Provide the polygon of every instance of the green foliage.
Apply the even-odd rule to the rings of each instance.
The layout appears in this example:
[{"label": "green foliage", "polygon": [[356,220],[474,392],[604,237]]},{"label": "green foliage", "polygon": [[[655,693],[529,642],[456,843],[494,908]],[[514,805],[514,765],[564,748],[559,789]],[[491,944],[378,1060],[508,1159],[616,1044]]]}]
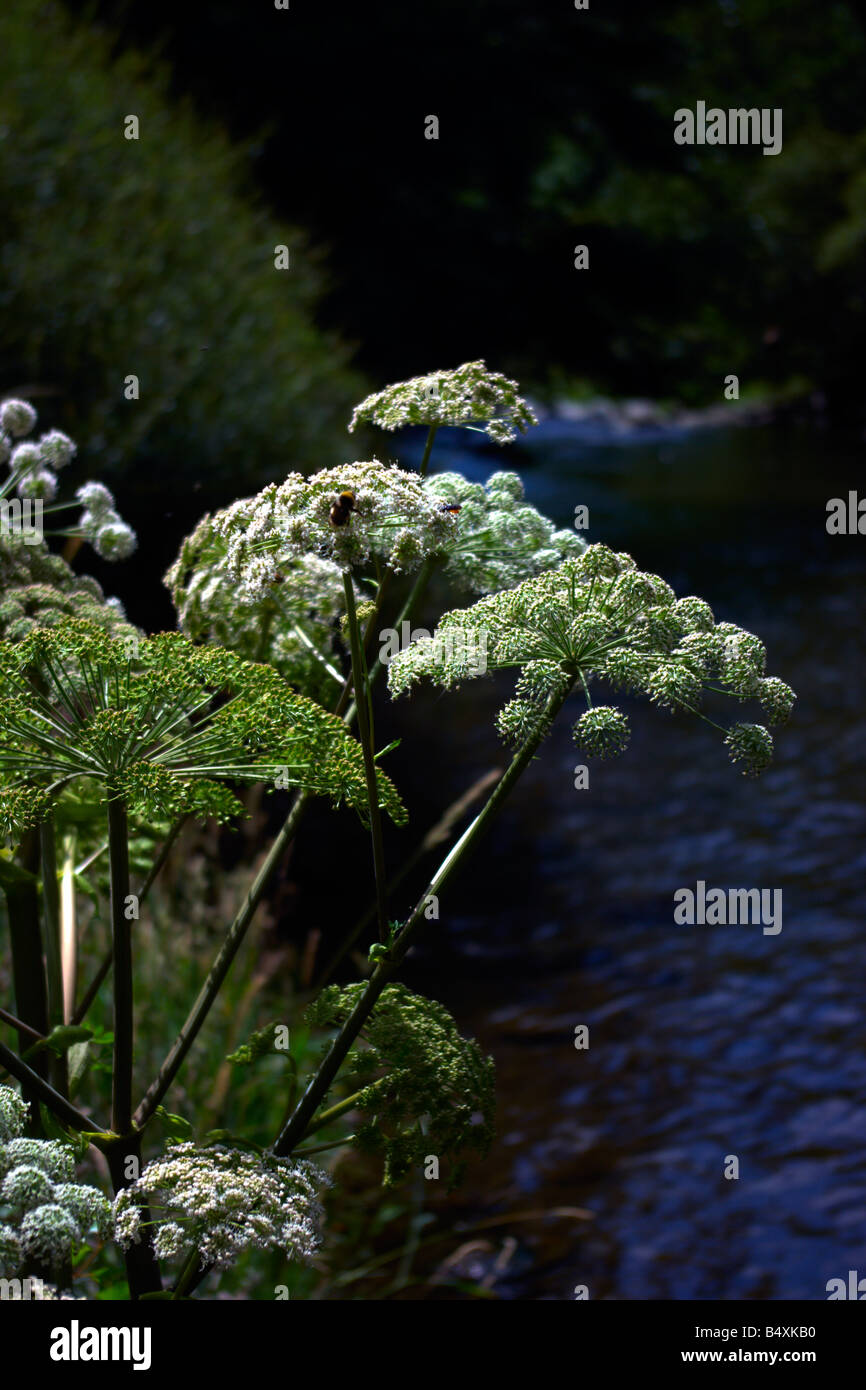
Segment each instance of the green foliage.
[{"label": "green foliage", "polygon": [[[461,1179],[468,1153],[485,1154],[493,1137],[495,1106],[493,1058],[485,1057],[476,1043],[460,1036],[454,1019],[442,1004],[413,993],[400,983],[385,988],[361,1033],[361,1045],[352,1050],[343,1075],[350,1089],[361,1088],[355,1104],[367,1119],[355,1136],[360,1147],[384,1157],[384,1185],[395,1185],[432,1155],[453,1161],[452,1187]],[[330,986],[308,1007],[305,1017],[309,1024],[332,1028],[343,1025],[365,988],[364,983],[344,987]]]},{"label": "green foliage", "polygon": [[[154,815],[230,818],[243,808],[222,780],[273,780],[276,785],[302,787],[365,811],[366,791],[362,751],[342,721],[291,690],[272,668],[247,662],[217,647],[196,647],[176,633],[135,641],[115,639],[85,620],[66,620],[55,628],[35,631],[19,643],[0,643],[0,668],[6,692],[0,702],[0,768],[6,783],[0,802],[0,823],[7,834],[19,834],[49,813],[51,784],[76,776],[94,780],[112,796],[121,795],[133,810]],[[391,780],[378,772],[381,803],[397,822],[406,817]]]},{"label": "green foliage", "polygon": [[[278,224],[261,210],[249,187],[246,152],[167,97],[165,77],[149,59],[113,53],[109,37],[92,28],[73,26],[60,6],[36,0],[9,0],[0,11],[0,202],[3,206],[4,254],[0,300],[4,329],[0,357],[0,381],[34,380],[59,397],[61,421],[98,449],[109,472],[134,459],[145,469],[136,485],[206,475],[214,486],[241,472],[254,484],[285,472],[287,458],[321,455],[339,437],[356,384],[345,370],[346,351],[312,324],[322,284],[317,255],[298,228]],[[278,244],[290,247],[291,269],[276,271],[273,252]],[[123,395],[126,374],[140,377],[140,400],[126,401]],[[124,139],[125,119],[131,112],[140,118],[140,139]]]}]

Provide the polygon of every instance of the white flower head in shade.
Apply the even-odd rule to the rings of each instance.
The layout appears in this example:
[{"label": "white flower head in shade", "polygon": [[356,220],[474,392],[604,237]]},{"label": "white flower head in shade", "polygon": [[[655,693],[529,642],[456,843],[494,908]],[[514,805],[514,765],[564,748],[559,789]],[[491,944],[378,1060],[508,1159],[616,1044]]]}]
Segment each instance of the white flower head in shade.
[{"label": "white flower head in shade", "polygon": [[37,415],[35,410],[28,402],[17,399],[7,399],[0,404],[0,428],[13,437],[20,437],[29,433],[36,423]]},{"label": "white flower head in shade", "polygon": [[355,408],[349,428],[353,432],[361,423],[371,423],[384,430],[393,431],[410,425],[443,426],[482,426],[490,439],[499,444],[506,444],[538,422],[531,408],[519,394],[518,384],[502,375],[488,370],[483,359],[463,364],[456,369],[438,371],[389,386],[365,399]]},{"label": "white flower head in shade", "polygon": [[95,519],[116,514],[114,497],[108,488],[100,483],[92,481],[80,486],[76,493],[76,500],[80,502],[88,514]]},{"label": "white flower head in shade", "polygon": [[76,445],[67,435],[58,430],[52,430],[42,436],[37,445],[43,463],[47,468],[57,471],[69,464],[77,452]]},{"label": "white flower head in shade", "polygon": [[[498,728],[514,744],[547,731],[547,711],[572,689],[584,692],[590,710],[573,726],[577,746],[589,754],[606,757],[624,751],[630,738],[626,716],[614,705],[592,706],[588,685],[599,679],[614,689],[643,694],[661,708],[699,714],[706,692],[759,701],[769,722],[783,723],[794,705],[794,692],[779,679],[764,676],[766,655],[760,639],[731,623],[716,624],[708,604],[695,597],[678,598],[661,577],[638,570],[631,556],[592,544],[578,557],[516,586],[444,615],[432,637],[422,637],[390,661],[388,679],[392,694],[402,694],[424,676],[447,689],[481,672],[472,656],[483,640],[486,656],[484,670],[519,668],[515,697],[499,714]],[[721,728],[730,755],[746,775],[758,775],[770,761],[773,745],[770,733],[761,725],[736,724],[730,731]]]},{"label": "white flower head in shade", "polygon": [[97,512],[87,511],[83,512],[79,520],[79,527],[84,536],[88,539],[99,556],[108,561],[117,561],[129,558],[137,547],[137,538],[135,532],[112,510],[102,510]]},{"label": "white flower head in shade", "polygon": [[35,1259],[49,1266],[63,1265],[90,1231],[106,1237],[111,1226],[111,1205],[99,1189],[74,1183],[74,1155],[71,1148],[59,1141],[27,1138],[21,1135],[29,1109],[13,1089],[0,1085],[0,1207],[4,1211],[0,1229],[0,1274],[14,1277],[23,1260]]},{"label": "white flower head in shade", "polygon": [[294,472],[281,485],[269,485],[253,499],[229,507],[215,519],[215,530],[225,540],[228,571],[253,602],[272,586],[285,558],[309,554],[334,562],[343,572],[368,563],[373,556],[398,572],[414,571],[428,556],[442,552],[454,530],[454,517],[430,497],[417,474],[375,461],[358,461],[316,473],[308,479]]},{"label": "white flower head in shade", "polygon": [[191,1142],[170,1145],[164,1156],[147,1164],[139,1179],[119,1194],[115,1201],[115,1237],[125,1249],[140,1238],[141,1201],[168,1213],[155,1234],[156,1251],[165,1258],[180,1256],[192,1244],[200,1251],[202,1261],[226,1269],[246,1248],[277,1249],[290,1259],[310,1261],[319,1247],[322,1211],[317,1191],[331,1180],[311,1163],[217,1145],[201,1149]]},{"label": "white flower head in shade", "polygon": [[17,488],[18,495],[23,498],[36,499],[49,502],[55,499],[57,491],[57,479],[54,473],[46,468],[39,467],[23,476],[18,483]]},{"label": "white flower head in shade", "polygon": [[475,593],[492,593],[507,588],[581,554],[585,548],[585,541],[573,530],[557,530],[551,521],[525,501],[523,484],[516,472],[495,472],[484,485],[471,482],[457,472],[440,473],[424,479],[424,489],[438,505],[454,508],[455,526],[446,543],[444,571],[458,588]]},{"label": "white flower head in shade", "polygon": [[[61,430],[51,430],[35,441],[27,440],[13,445],[13,439],[29,433],[36,421],[36,412],[26,401],[9,400],[0,404],[0,463],[8,461],[9,475],[0,484],[0,499],[14,489],[22,499],[53,503],[57,494],[58,483],[56,473],[70,463],[77,452],[75,443]],[[85,507],[76,529],[63,533],[83,535],[103,559],[112,561],[125,560],[136,550],[137,540],[134,530],[117,514],[111,492],[101,484],[90,481],[78,489],[77,500]]]},{"label": "white flower head in shade", "polygon": [[28,1105],[16,1091],[6,1086],[0,1086],[0,1144],[5,1144],[10,1140],[17,1138],[22,1132],[28,1116]]}]

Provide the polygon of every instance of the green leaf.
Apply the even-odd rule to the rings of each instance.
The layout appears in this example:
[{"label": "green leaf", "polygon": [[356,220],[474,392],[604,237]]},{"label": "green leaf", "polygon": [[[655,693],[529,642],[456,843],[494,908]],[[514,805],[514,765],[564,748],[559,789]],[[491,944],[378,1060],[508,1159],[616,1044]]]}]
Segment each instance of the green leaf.
[{"label": "green leaf", "polygon": [[93,1030],[83,1025],[58,1025],[51,1030],[47,1037],[37,1042],[23,1054],[26,1059],[43,1050],[48,1049],[60,1058],[76,1044],[89,1041],[93,1035]]},{"label": "green leaf", "polygon": [[181,1140],[188,1140],[192,1134],[192,1127],[189,1121],[181,1116],[169,1112],[160,1104],[156,1108],[155,1113],[169,1136]]}]

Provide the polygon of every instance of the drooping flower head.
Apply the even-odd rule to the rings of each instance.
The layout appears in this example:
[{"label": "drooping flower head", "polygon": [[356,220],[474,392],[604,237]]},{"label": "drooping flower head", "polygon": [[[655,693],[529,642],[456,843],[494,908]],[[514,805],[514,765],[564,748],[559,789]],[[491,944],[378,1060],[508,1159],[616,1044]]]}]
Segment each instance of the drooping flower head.
[{"label": "drooping flower head", "polygon": [[[698,712],[707,690],[759,702],[768,723],[784,723],[796,696],[780,679],[765,676],[766,653],[760,639],[731,623],[716,623],[708,604],[696,597],[678,598],[661,577],[639,571],[631,557],[594,544],[579,557],[515,587],[444,615],[433,637],[421,637],[389,665],[389,686],[395,695],[403,693],[424,676],[447,688],[484,671],[517,667],[521,672],[513,699],[499,715],[500,733],[516,742],[544,731],[547,706],[577,688],[585,694],[591,712],[574,726],[578,748],[603,757],[623,750],[629,740],[626,716],[614,706],[592,707],[588,685],[599,679],[615,690],[644,694],[661,708]],[[746,774],[755,775],[764,769],[772,752],[772,738],[763,725],[736,724],[726,735],[726,747]],[[485,651],[485,663],[479,668],[478,650]]]},{"label": "drooping flower head", "polygon": [[170,1145],[164,1156],[147,1164],[138,1180],[119,1194],[115,1202],[115,1235],[124,1249],[141,1239],[142,1201],[167,1215],[155,1228],[154,1247],[157,1258],[173,1259],[184,1255],[191,1246],[198,1248],[203,1262],[225,1270],[246,1248],[273,1249],[292,1260],[311,1261],[319,1246],[322,1210],[317,1193],[330,1179],[312,1163],[215,1144],[201,1149],[190,1141]]},{"label": "drooping flower head", "polygon": [[[271,667],[247,662],[218,647],[196,647],[179,633],[120,641],[86,621],[66,620],[53,629],[37,630],[18,643],[0,643],[0,675],[4,692],[0,702],[0,828],[6,835],[17,835],[49,814],[52,788],[74,777],[91,778],[108,796],[121,796],[131,810],[159,816],[231,817],[242,807],[222,781],[270,781],[277,787],[302,787],[365,811],[366,791],[362,750],[342,721],[291,689]],[[389,778],[378,772],[381,803],[396,820],[406,816]]]},{"label": "drooping flower head", "polygon": [[488,370],[483,360],[476,360],[451,370],[442,370],[389,386],[365,399],[355,409],[348,429],[353,432],[361,423],[369,422],[384,430],[392,431],[411,425],[441,426],[445,425],[482,426],[490,439],[499,444],[507,444],[538,422],[531,408],[519,394],[518,384],[502,375]]},{"label": "drooping flower head", "polygon": [[[383,1157],[385,1186],[401,1181],[414,1167],[418,1171],[429,1153],[454,1163],[452,1186],[460,1179],[469,1153],[486,1154],[494,1133],[495,1098],[494,1065],[474,1041],[462,1037],[451,1014],[439,1003],[413,993],[400,983],[386,987],[367,1020],[346,1063],[343,1079],[351,1092],[359,1091],[355,1105],[366,1119],[356,1130],[358,1146]],[[304,1017],[309,1024],[330,1028],[342,1027],[366,987],[361,983],[344,987],[328,986],[308,1008]]]}]

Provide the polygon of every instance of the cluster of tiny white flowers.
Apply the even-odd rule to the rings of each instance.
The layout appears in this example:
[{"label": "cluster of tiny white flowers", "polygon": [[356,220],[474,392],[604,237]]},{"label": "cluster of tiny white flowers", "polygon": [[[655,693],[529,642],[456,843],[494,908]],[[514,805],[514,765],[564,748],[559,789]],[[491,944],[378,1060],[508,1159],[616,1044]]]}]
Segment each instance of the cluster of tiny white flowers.
[{"label": "cluster of tiny white flowers", "polygon": [[225,1269],[247,1248],[278,1249],[291,1259],[311,1260],[319,1247],[322,1210],[317,1191],[331,1181],[326,1174],[311,1163],[217,1145],[201,1149],[189,1141],[171,1145],[164,1156],[147,1165],[138,1180],[119,1193],[115,1201],[115,1238],[124,1249],[141,1239],[142,1203],[146,1201],[152,1212],[166,1212],[153,1237],[157,1257],[171,1259],[181,1255],[192,1246],[198,1249],[203,1263]]},{"label": "cluster of tiny white flowers", "polygon": [[[8,462],[10,475],[0,489],[0,496],[4,496],[14,487],[20,497],[50,503],[57,495],[57,472],[71,462],[77,451],[75,443],[60,430],[51,430],[36,441],[12,442],[32,431],[36,423],[37,413],[30,403],[16,399],[8,399],[0,404],[0,462]],[[91,481],[79,489],[75,496],[84,508],[76,529],[87,539],[102,558],[111,561],[127,559],[137,546],[136,534],[117,513],[112,495],[103,485]]]},{"label": "cluster of tiny white flowers", "polygon": [[586,547],[585,541],[573,531],[556,529],[551,521],[524,500],[523,482],[515,472],[500,471],[493,474],[484,485],[471,482],[457,472],[441,473],[425,479],[424,486],[429,495],[441,503],[459,506],[453,534],[448,540],[445,570],[456,586],[478,594],[498,592],[554,567],[567,558],[576,558]]},{"label": "cluster of tiny white flowers", "polygon": [[[331,654],[337,621],[346,607],[342,578],[338,565],[314,555],[287,555],[280,560],[273,549],[250,555],[250,580],[240,583],[228,560],[226,543],[221,534],[227,513],[205,516],[184,543],[164,579],[175,604],[180,629],[193,640],[222,645],[250,660],[269,662],[297,689],[312,696],[324,686],[326,673],[321,659]],[[256,511],[257,498],[239,500],[230,508],[232,528],[240,532],[247,517],[250,525]]]},{"label": "cluster of tiny white flowers", "polygon": [[[270,484],[253,499],[235,503],[215,519],[215,531],[226,543],[226,572],[250,602],[257,602],[274,584],[287,557],[311,554],[334,562],[343,572],[364,564],[374,555],[399,573],[414,570],[429,556],[443,551],[454,532],[455,518],[430,497],[418,475],[374,460],[356,462],[318,472],[308,479],[294,472],[280,485]],[[344,492],[352,493],[352,505],[339,525],[332,520],[332,509]]]},{"label": "cluster of tiny white flowers", "polygon": [[519,394],[518,384],[502,375],[488,370],[484,360],[476,360],[451,370],[442,370],[389,386],[365,399],[354,410],[349,430],[354,431],[360,423],[369,422],[389,432],[412,424],[429,426],[483,424],[490,439],[499,444],[506,444],[538,422],[531,408]]},{"label": "cluster of tiny white flowers", "polygon": [[107,1236],[111,1223],[111,1205],[101,1192],[91,1187],[74,1183],[74,1157],[71,1149],[62,1143],[21,1137],[27,1114],[27,1106],[11,1088],[0,1086],[0,1272],[12,1276],[25,1259],[36,1259],[48,1265],[61,1265],[93,1228],[99,1236]]}]

